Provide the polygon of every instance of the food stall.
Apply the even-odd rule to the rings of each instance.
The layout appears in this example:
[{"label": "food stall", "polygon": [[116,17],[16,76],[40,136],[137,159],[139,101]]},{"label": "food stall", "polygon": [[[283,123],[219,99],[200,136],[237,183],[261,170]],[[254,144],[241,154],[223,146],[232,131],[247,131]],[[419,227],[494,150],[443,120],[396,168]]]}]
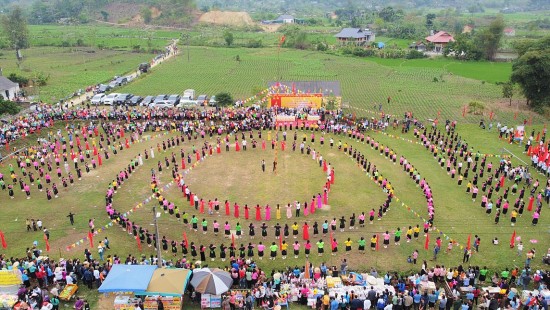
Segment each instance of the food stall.
[{"label": "food stall", "polygon": [[157,268],[157,266],[141,265],[114,265],[104,281],[98,291],[105,294],[112,293],[117,294],[114,303],[114,309],[121,310],[133,310],[136,303],[143,301],[144,310],[157,310],[157,300],[161,300],[166,310],[181,310],[183,306],[183,295],[192,272],[190,270],[178,268]]},{"label": "food stall", "polygon": [[109,294],[117,294],[113,307],[113,308],[119,310],[133,310],[135,302],[140,300],[135,296],[144,295],[148,285],[154,272],[157,268],[157,266],[144,265],[130,265],[114,264],[102,284],[98,290],[100,293]]},{"label": "food stall", "polygon": [[19,287],[22,283],[22,277],[21,272],[17,269],[12,270],[0,270],[0,309],[12,309],[16,304],[18,300],[17,293]]},{"label": "food stall", "polygon": [[157,310],[157,301],[160,297],[165,310],[180,310],[183,306],[183,296],[191,275],[192,271],[187,269],[175,268],[159,268],[154,271],[145,293],[144,310]]}]

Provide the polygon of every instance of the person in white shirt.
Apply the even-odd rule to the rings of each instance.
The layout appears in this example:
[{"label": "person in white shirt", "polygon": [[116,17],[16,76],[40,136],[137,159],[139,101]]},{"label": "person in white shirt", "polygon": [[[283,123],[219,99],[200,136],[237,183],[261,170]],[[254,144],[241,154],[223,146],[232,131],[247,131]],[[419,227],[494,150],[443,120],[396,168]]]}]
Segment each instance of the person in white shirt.
[{"label": "person in white shirt", "polygon": [[363,309],[366,309],[367,310],[371,308],[371,301],[369,299],[365,299],[364,301],[364,305]]},{"label": "person in white shirt", "polygon": [[74,283],[72,276],[68,275],[67,277],[66,275],[66,281],[67,285],[71,284],[75,284]]}]

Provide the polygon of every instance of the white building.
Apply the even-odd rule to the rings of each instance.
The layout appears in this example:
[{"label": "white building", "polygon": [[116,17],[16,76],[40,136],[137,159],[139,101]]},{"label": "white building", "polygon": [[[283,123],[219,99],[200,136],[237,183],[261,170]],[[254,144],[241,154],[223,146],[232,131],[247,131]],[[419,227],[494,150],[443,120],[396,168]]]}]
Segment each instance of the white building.
[{"label": "white building", "polygon": [[0,76],[0,95],[6,100],[14,100],[17,96],[20,90],[18,84],[13,82],[5,77],[4,76]]}]

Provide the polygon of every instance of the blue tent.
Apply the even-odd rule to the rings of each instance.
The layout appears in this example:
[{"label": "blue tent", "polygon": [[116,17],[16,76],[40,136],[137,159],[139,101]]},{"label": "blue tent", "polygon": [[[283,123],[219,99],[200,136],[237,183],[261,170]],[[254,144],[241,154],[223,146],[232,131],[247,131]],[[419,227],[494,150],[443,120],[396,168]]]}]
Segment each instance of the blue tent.
[{"label": "blue tent", "polygon": [[385,43],[381,42],[378,42],[377,45],[379,49],[381,49],[385,47]]},{"label": "blue tent", "polygon": [[117,264],[112,267],[103,283],[98,290],[100,293],[119,292],[124,292],[145,293],[150,281],[157,266],[155,265],[127,265]]}]

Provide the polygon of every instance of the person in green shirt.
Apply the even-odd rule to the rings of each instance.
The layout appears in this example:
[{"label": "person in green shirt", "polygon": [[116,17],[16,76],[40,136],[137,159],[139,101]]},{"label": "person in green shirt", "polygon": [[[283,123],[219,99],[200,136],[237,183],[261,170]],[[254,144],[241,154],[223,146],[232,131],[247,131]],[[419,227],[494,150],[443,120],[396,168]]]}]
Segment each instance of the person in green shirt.
[{"label": "person in green shirt", "polygon": [[364,253],[366,244],[366,239],[365,241],[364,237],[361,237],[359,241],[358,239],[358,250],[362,253]]},{"label": "person in green shirt", "polygon": [[203,232],[203,234],[206,234],[208,230],[208,223],[206,219],[203,219],[201,223]]},{"label": "person in green shirt", "polygon": [[401,235],[402,232],[400,228],[398,227],[395,233],[395,235],[394,239],[395,245],[400,245],[400,241]]},{"label": "person in green shirt", "polygon": [[183,222],[186,226],[187,224],[189,228],[189,214],[184,211],[183,210],[181,217],[182,216]]},{"label": "person in green shirt", "polygon": [[272,242],[272,245],[270,245],[270,259],[273,260],[276,258],[277,254],[278,247],[275,242]]},{"label": "person in green shirt", "polygon": [[242,227],[240,223],[237,223],[235,228],[236,230],[236,232],[237,238],[241,238],[242,232]]},{"label": "person in green shirt", "polygon": [[191,219],[191,221],[192,227],[194,231],[197,231],[198,225],[198,219],[194,214]]},{"label": "person in green shirt", "polygon": [[505,269],[505,270],[501,272],[501,277],[503,280],[507,280],[507,277],[508,279],[510,273],[508,268]]},{"label": "person in green shirt", "polygon": [[488,270],[486,266],[484,266],[481,270],[480,268],[479,275],[479,280],[483,283],[485,282],[487,274],[488,274]]},{"label": "person in green shirt", "polygon": [[324,252],[324,243],[321,238],[316,244],[317,246],[318,252],[318,256],[322,256]]}]

